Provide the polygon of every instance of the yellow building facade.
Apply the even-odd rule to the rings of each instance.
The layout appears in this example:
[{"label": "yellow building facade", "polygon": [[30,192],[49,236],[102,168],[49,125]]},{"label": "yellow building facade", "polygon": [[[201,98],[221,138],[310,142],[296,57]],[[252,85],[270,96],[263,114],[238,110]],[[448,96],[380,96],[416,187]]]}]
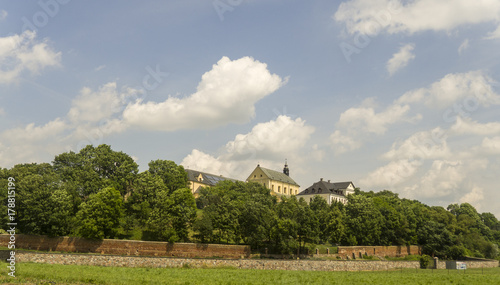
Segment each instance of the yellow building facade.
[{"label": "yellow building facade", "polygon": [[271,194],[278,196],[286,195],[284,196],[298,195],[300,187],[293,179],[289,177],[289,171],[288,166],[286,163],[283,172],[275,171],[270,169],[264,168],[259,165],[255,168],[246,180],[248,182],[255,182],[260,184],[271,190]]}]

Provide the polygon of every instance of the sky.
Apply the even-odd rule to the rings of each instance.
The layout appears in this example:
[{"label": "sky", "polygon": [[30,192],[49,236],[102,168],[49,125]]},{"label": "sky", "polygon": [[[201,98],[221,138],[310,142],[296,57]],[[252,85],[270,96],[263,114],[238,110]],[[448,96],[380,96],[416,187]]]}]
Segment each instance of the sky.
[{"label": "sky", "polygon": [[362,0],[328,1],[265,0],[79,1],[61,0],[15,1],[0,0],[0,167],[9,168],[19,163],[51,162],[57,154],[79,150],[87,145],[109,144],[114,150],[125,152],[137,162],[141,171],[147,170],[149,161],[159,159],[171,160],[188,168],[245,180],[256,165],[281,171],[286,159],[293,179],[304,189],[321,178],[337,182],[351,181],[363,191],[391,190],[403,198],[416,199],[432,206],[447,206],[453,203],[470,203],[481,212],[491,212],[500,218],[500,0]]}]

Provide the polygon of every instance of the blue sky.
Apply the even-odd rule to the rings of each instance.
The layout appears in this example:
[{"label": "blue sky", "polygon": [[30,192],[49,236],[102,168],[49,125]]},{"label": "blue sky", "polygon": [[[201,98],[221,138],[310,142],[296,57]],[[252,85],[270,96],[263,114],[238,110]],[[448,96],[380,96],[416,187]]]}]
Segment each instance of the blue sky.
[{"label": "blue sky", "polygon": [[500,216],[498,178],[500,171],[500,68],[500,1],[441,0],[266,1],[262,0],[167,1],[88,1],[42,0],[38,1],[0,1],[0,166],[9,168],[18,163],[52,161],[55,155],[91,144],[107,144],[132,156],[144,171],[151,160],[168,159],[190,168],[244,180],[258,163],[265,167],[280,170],[287,158],[291,175],[304,189],[321,178],[337,181],[352,181],[364,191],[388,189],[406,197],[434,205],[469,202],[482,211]]}]

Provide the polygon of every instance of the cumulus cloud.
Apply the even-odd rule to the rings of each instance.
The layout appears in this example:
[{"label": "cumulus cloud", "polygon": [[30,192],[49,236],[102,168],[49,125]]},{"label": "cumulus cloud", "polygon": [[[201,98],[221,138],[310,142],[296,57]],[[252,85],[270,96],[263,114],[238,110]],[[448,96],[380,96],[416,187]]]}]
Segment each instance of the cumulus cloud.
[{"label": "cumulus cloud", "polygon": [[33,122],[24,127],[9,129],[0,134],[0,141],[3,141],[0,145],[0,160],[2,163],[1,167],[8,167],[21,162],[37,162],[41,161],[44,154],[53,151],[58,151],[64,149],[59,144],[54,142],[54,138],[61,138],[63,133],[70,127],[60,117],[41,126],[36,126]]},{"label": "cumulus cloud", "polygon": [[467,38],[466,41],[465,39],[459,47],[458,49],[458,53],[460,56],[463,52],[469,48],[469,41]]},{"label": "cumulus cloud", "polygon": [[404,117],[409,110],[409,105],[403,105],[395,104],[390,106],[383,111],[377,113],[374,109],[369,107],[351,108],[342,113],[337,124],[338,127],[346,129],[350,129],[366,133],[371,133],[380,135],[385,133],[389,125],[396,123]]},{"label": "cumulus cloud", "polygon": [[8,14],[8,12],[4,10],[0,10],[0,21],[5,20],[7,18]]},{"label": "cumulus cloud", "polygon": [[355,150],[361,147],[368,138],[368,134],[376,135],[378,136],[382,135],[388,130],[389,126],[402,122],[414,122],[420,120],[419,116],[409,117],[408,112],[410,109],[409,105],[397,104],[397,103],[390,105],[384,110],[377,113],[372,105],[376,105],[373,99],[370,98],[362,103],[360,107],[354,107],[347,110],[342,113],[336,125],[336,130],[330,136],[330,142],[333,149],[336,154],[340,154],[346,152]]},{"label": "cumulus cloud", "polygon": [[57,118],[42,125],[29,124],[23,127],[8,129],[0,134],[0,155],[1,167],[9,167],[17,163],[46,161],[55,155],[65,151],[78,150],[88,144],[97,145],[103,143],[104,136],[124,131],[127,127],[120,118],[121,112],[125,106],[126,100],[131,94],[135,94],[136,91],[128,88],[118,91],[115,83],[107,83],[94,92],[88,88],[83,88],[79,95],[72,101],[72,105],[66,117]]},{"label": "cumulus cloud", "polygon": [[387,62],[386,67],[389,74],[391,76],[395,73],[402,68],[403,68],[408,65],[409,61],[414,59],[416,57],[415,56],[412,52],[415,46],[414,44],[407,44],[403,46],[402,46],[398,52],[394,54],[392,58]]},{"label": "cumulus cloud", "polygon": [[[224,56],[211,70],[203,75],[195,93],[183,99],[170,98],[160,103],[143,103],[141,99],[142,91],[126,87],[118,88],[116,82],[109,82],[94,90],[85,86],[73,100],[67,115],[40,126],[31,123],[24,127],[9,129],[0,134],[0,160],[5,168],[17,163],[40,161],[41,156],[47,158],[64,151],[77,150],[88,144],[100,145],[106,136],[126,131],[132,126],[156,130],[170,130],[214,127],[234,122],[245,122],[253,116],[256,102],[281,87],[287,81],[267,71],[267,65],[248,57],[232,61]],[[314,129],[300,119],[292,120],[288,117],[280,116],[275,121],[259,124],[248,134],[238,136],[226,146],[228,150],[225,154],[227,160],[237,160],[256,152],[261,156],[292,151],[302,146]],[[2,55],[13,53],[17,55],[24,68],[33,71],[51,64],[45,44],[41,44],[28,48],[29,44],[18,43],[24,41],[34,41],[34,33],[26,32],[23,37],[15,36],[8,39],[0,38],[0,61],[5,60]],[[192,156],[206,160],[199,152],[193,151]],[[321,154],[321,150],[315,150],[316,157]],[[40,58],[35,60],[34,56],[39,54]],[[20,51],[13,50],[20,47]]]},{"label": "cumulus cloud", "polygon": [[496,29],[496,30],[489,33],[488,34],[485,38],[486,39],[500,39],[500,24]]},{"label": "cumulus cloud", "polygon": [[330,140],[332,144],[332,147],[335,153],[336,154],[340,154],[358,149],[362,146],[362,142],[351,136],[342,134],[340,130],[336,130],[333,134],[330,135]]},{"label": "cumulus cloud", "polygon": [[477,135],[484,136],[489,135],[500,134],[500,122],[496,122],[480,123],[469,118],[465,118],[457,117],[454,125],[450,129],[450,134],[457,135]]},{"label": "cumulus cloud", "polygon": [[440,80],[434,83],[429,88],[422,88],[410,91],[401,96],[396,102],[402,104],[422,103],[431,108],[445,108],[451,106],[458,101],[470,109],[475,108],[479,105],[486,106],[500,104],[500,95],[495,92],[492,86],[495,82],[481,71],[472,71],[467,73],[461,73],[449,74]]},{"label": "cumulus cloud", "polygon": [[54,66],[59,66],[61,59],[61,53],[53,51],[48,45],[46,41],[40,42],[36,40],[36,33],[29,31],[22,32],[24,33],[5,37],[0,37],[0,84],[9,84],[16,80],[24,71],[28,71],[34,74],[38,74],[43,68]]},{"label": "cumulus cloud", "polygon": [[439,1],[427,0],[400,1],[398,0],[352,0],[341,3],[333,17],[337,21],[346,25],[346,30],[351,34],[359,33],[373,36],[377,34],[381,31],[385,31],[390,34],[402,33],[411,34],[424,31],[444,31],[448,32],[463,25],[467,25],[485,23],[489,22],[498,23],[500,19],[500,2],[493,0],[474,1],[466,0],[443,0]]},{"label": "cumulus cloud", "polygon": [[400,159],[415,160],[432,159],[449,157],[451,153],[446,141],[446,137],[447,135],[445,131],[438,127],[430,131],[426,131],[418,132],[412,135],[407,139],[402,142],[395,142],[389,151],[383,155],[383,158],[390,160],[402,160]]},{"label": "cumulus cloud", "polygon": [[241,123],[248,122],[255,114],[255,103],[280,88],[287,81],[274,74],[270,74],[266,64],[249,57],[245,57],[235,60],[223,57],[207,72],[203,75],[195,93],[183,98],[170,97],[162,102],[137,102],[128,106],[123,114],[124,120],[130,125],[152,130],[171,131],[182,129],[188,129],[209,128],[224,125],[230,123]]},{"label": "cumulus cloud", "polygon": [[484,198],[484,190],[480,187],[474,186],[471,191],[463,196],[459,201],[461,203],[468,203],[474,206],[478,211],[478,213],[481,209],[481,203],[480,203]]},{"label": "cumulus cloud", "polygon": [[137,91],[133,89],[126,89],[121,92],[117,90],[116,82],[110,82],[100,87],[96,92],[87,87],[83,88],[80,93],[72,102],[72,106],[67,115],[72,122],[96,122],[110,117],[117,112],[123,111],[125,103],[127,102],[127,98],[133,98],[133,96],[137,94]]},{"label": "cumulus cloud", "polygon": [[481,150],[485,152],[490,155],[500,155],[500,136],[498,136],[491,138],[485,137],[482,142],[481,146]]},{"label": "cumulus cloud", "polygon": [[319,150],[313,146],[310,150],[306,145],[314,131],[314,127],[308,125],[301,118],[293,119],[287,116],[282,115],[277,118],[268,122],[256,124],[249,133],[236,135],[234,140],[228,142],[223,148],[218,156],[211,155],[195,149],[187,156],[184,159],[181,164],[186,167],[215,174],[220,174],[245,180],[244,175],[248,175],[252,169],[258,163],[269,168],[282,166],[284,159],[287,158],[295,162],[295,164],[302,160],[304,155],[320,156]]},{"label": "cumulus cloud", "polygon": [[379,167],[375,170],[369,173],[365,178],[361,179],[360,183],[369,187],[377,187],[391,189],[397,189],[396,185],[397,186],[406,181],[413,176],[422,164],[422,161],[416,160],[400,159],[402,160],[398,160],[392,161],[383,166]]}]

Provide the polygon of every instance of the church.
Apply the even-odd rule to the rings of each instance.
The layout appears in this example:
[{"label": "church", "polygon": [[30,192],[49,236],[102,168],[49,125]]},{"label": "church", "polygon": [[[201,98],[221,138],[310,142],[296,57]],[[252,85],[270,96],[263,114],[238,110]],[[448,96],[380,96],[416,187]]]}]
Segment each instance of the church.
[{"label": "church", "polygon": [[248,177],[245,182],[255,182],[261,184],[267,188],[271,190],[271,194],[278,196],[283,196],[298,195],[300,186],[289,176],[289,169],[286,161],[282,172],[277,171],[262,167],[258,164],[257,166]]}]

